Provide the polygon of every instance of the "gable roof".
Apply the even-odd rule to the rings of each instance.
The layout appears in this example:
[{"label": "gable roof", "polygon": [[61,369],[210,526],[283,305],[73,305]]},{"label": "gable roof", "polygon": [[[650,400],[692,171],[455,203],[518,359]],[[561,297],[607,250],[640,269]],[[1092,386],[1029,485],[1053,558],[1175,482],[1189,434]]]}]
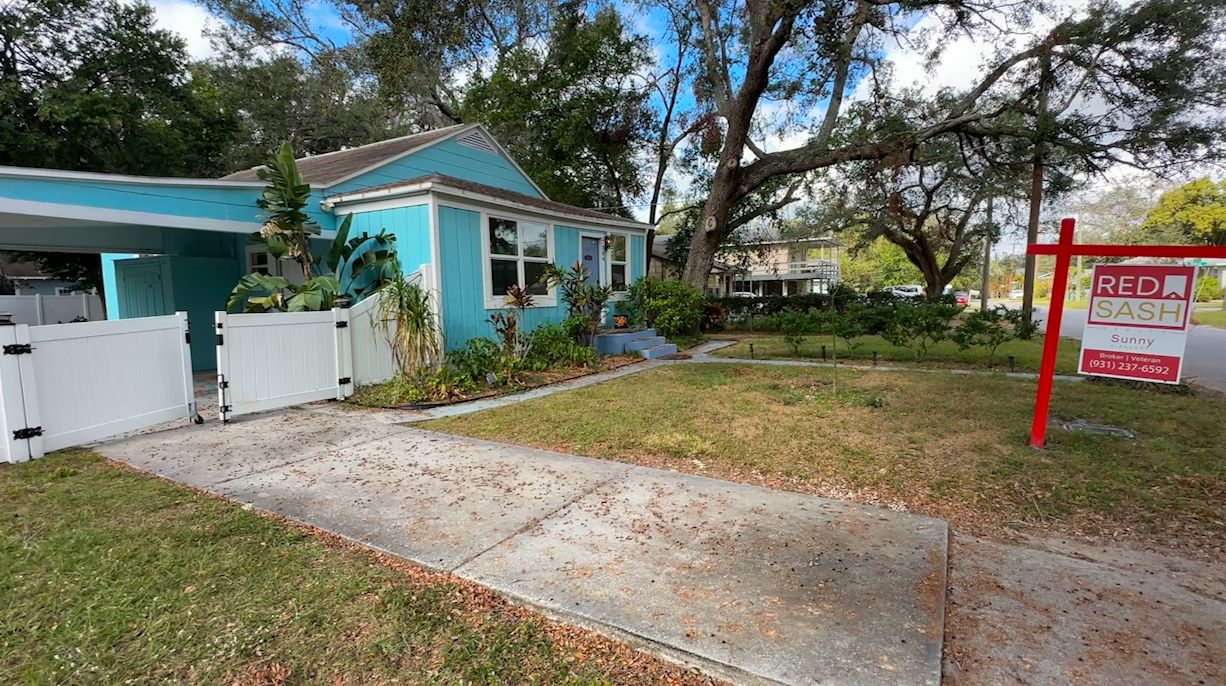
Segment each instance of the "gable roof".
[{"label": "gable roof", "polygon": [[325,198],[325,202],[335,203],[350,202],[394,195],[397,190],[408,190],[414,187],[435,185],[455,190],[477,194],[490,198],[550,212],[638,226],[647,229],[648,225],[617,215],[532,196],[498,187],[440,174],[429,174],[406,180],[345,193]]},{"label": "gable roof", "polygon": [[[327,153],[297,159],[299,170],[305,180],[312,185],[324,187],[346,180],[362,172],[447,138],[465,129],[476,126],[460,124]],[[220,177],[225,180],[245,181],[258,180],[258,172],[262,165]]]}]

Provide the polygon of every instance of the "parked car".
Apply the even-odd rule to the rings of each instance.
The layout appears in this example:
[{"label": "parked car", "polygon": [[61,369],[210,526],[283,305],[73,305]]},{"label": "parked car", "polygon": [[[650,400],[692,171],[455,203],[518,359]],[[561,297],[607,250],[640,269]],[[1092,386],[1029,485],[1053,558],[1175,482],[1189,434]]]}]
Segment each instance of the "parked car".
[{"label": "parked car", "polygon": [[740,291],[736,292],[732,292],[730,297],[747,298],[754,298],[758,297],[756,293],[745,291]]},{"label": "parked car", "polygon": [[954,293],[955,301],[957,305],[964,306],[969,305],[970,301],[970,296],[968,292],[962,291],[958,291]]},{"label": "parked car", "polygon": [[885,291],[892,294],[897,297],[908,298],[918,298],[924,296],[924,289],[921,285],[909,284],[907,285],[899,285],[887,287]]},{"label": "parked car", "polygon": [[1024,291],[1021,289],[1014,289],[1009,292],[1009,299],[1013,299],[1015,300],[1024,298]]}]

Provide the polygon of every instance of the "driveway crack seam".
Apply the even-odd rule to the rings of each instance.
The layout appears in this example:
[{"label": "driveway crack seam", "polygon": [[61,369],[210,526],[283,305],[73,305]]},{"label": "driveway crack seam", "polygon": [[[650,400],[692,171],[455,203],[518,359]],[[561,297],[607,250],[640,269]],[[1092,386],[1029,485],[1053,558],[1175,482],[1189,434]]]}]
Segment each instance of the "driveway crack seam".
[{"label": "driveway crack seam", "polygon": [[479,551],[467,557],[447,571],[451,573],[456,573],[463,567],[505,542],[525,532],[552,517],[584,497],[616,480],[624,477],[632,471],[634,467],[628,466],[608,478],[595,483],[564,502],[554,509],[540,516],[531,518],[521,527]]}]

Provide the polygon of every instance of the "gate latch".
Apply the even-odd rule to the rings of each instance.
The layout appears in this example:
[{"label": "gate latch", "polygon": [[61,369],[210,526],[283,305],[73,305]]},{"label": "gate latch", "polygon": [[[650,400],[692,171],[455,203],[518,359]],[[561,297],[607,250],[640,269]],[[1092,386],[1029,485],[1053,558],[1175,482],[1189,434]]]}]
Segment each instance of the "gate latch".
[{"label": "gate latch", "polygon": [[41,427],[29,427],[13,431],[14,439],[28,439],[43,435],[43,431]]},{"label": "gate latch", "polygon": [[10,355],[31,354],[33,349],[31,344],[27,343],[22,343],[20,344],[7,344],[3,346],[3,354]]}]

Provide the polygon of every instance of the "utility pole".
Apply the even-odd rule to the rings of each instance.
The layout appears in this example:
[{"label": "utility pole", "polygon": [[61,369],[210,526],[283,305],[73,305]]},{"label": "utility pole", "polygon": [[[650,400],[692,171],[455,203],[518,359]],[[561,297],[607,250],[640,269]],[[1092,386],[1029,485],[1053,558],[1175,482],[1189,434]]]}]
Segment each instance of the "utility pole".
[{"label": "utility pole", "polygon": [[[994,231],[985,237],[985,244],[983,261],[980,310],[986,312],[988,308],[990,282],[992,244],[995,233]],[[986,219],[987,223],[991,228],[993,219],[993,203],[994,197],[990,195],[987,200]]]},{"label": "utility pole", "polygon": [[[1046,53],[1042,60],[1036,119],[1036,132],[1027,234],[1027,244],[1035,244],[1038,240],[1038,231],[1045,173],[1046,146],[1044,141],[1051,77],[1051,60],[1050,53]],[[1025,321],[1029,322],[1033,321],[1033,305],[1037,266],[1037,256],[1028,253],[1025,258],[1023,304],[1022,308]]]}]

